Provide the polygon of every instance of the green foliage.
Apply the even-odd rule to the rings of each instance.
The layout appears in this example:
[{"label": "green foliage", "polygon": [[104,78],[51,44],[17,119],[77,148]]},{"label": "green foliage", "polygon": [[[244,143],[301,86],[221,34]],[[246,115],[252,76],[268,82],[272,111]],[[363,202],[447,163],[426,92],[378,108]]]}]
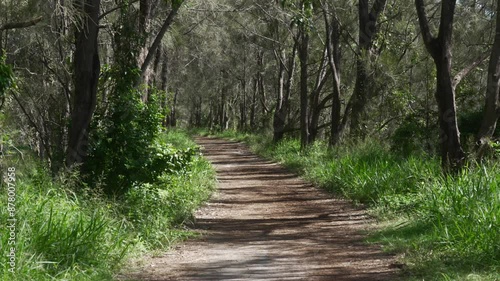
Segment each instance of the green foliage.
[{"label": "green foliage", "polygon": [[135,186],[126,193],[124,197],[123,211],[129,220],[133,223],[140,238],[147,246],[155,248],[164,248],[170,245],[174,240],[183,239],[190,234],[184,231],[172,228],[190,221],[191,222],[192,214],[203,201],[207,200],[215,186],[215,173],[208,162],[202,158],[196,157],[194,161],[189,173],[174,175],[164,175],[159,182],[152,184],[146,184]]},{"label": "green foliage", "polygon": [[[16,271],[13,275],[7,270],[11,267],[5,262],[0,263],[0,280],[53,280],[57,276],[58,280],[100,280],[110,279],[108,272],[117,267],[127,251],[129,235],[125,232],[125,228],[108,206],[99,201],[80,201],[65,183],[53,181],[46,171],[39,167],[28,163],[23,166],[17,165],[16,174],[16,188],[15,215],[17,220],[15,233],[16,233],[15,253],[16,257]],[[3,234],[0,240],[2,249],[11,248],[7,236]],[[6,192],[1,192],[0,197],[1,204],[6,205],[7,199]],[[1,222],[7,222],[7,212],[1,212],[0,217]]]},{"label": "green foliage", "polygon": [[404,156],[408,156],[412,154],[428,150],[428,147],[424,147],[431,144],[429,142],[433,133],[433,128],[428,128],[423,119],[416,115],[409,115],[404,119],[402,123],[395,131],[391,138],[391,150],[399,154]]},{"label": "green foliage", "polygon": [[[466,111],[459,114],[458,119],[458,123],[461,135],[461,140],[466,150],[472,150],[475,144],[475,140],[482,123],[484,115],[483,110],[477,111]],[[497,126],[494,134],[494,138],[500,136],[500,126]]]},{"label": "green foliage", "polygon": [[[160,105],[160,100],[165,100],[164,93],[153,88],[149,89],[142,89],[136,86],[136,82],[140,79],[140,70],[136,67],[135,56],[138,52],[138,47],[143,39],[135,34],[132,23],[125,18],[128,13],[126,9],[122,7],[122,24],[117,27],[120,32],[115,39],[118,46],[115,63],[110,67],[106,68],[102,75],[101,88],[110,89],[109,98],[105,107],[98,110],[93,121],[93,133],[91,137],[89,158],[85,167],[89,181],[95,186],[102,184],[106,194],[120,196],[124,194],[135,185],[152,184],[164,173],[174,173],[183,172],[191,161],[194,151],[190,148],[181,151],[160,140],[161,126],[165,113]],[[142,101],[147,94],[147,102]]]},{"label": "green foliage", "polygon": [[297,3],[297,1],[286,0],[282,0],[281,5],[291,11],[293,15],[292,18],[292,24],[298,26],[307,30],[312,29],[312,20],[314,13],[314,9],[317,4],[317,1],[309,0],[302,0]]},{"label": "green foliage", "polygon": [[[122,72],[118,70],[113,75],[116,81],[115,90],[111,97],[108,112],[103,115],[97,115],[94,119],[94,134],[92,134],[90,155],[86,168],[93,180],[101,179],[107,193],[121,195],[136,182],[151,182],[167,168],[174,168],[189,160],[182,157],[176,157],[176,151],[172,148],[166,147],[157,140],[161,130],[162,113],[157,101],[158,93],[153,93],[147,103],[142,102],[141,97],[142,93],[129,85],[129,79],[136,80],[135,70]],[[189,158],[191,154],[187,150],[185,158]]]},{"label": "green foliage", "polygon": [[488,167],[472,167],[463,171],[459,176],[442,179],[427,187],[424,209],[429,219],[435,226],[435,234],[439,247],[444,248],[450,258],[461,257],[468,258],[467,263],[472,263],[475,268],[490,264],[496,264],[500,262],[500,168],[494,164]]},{"label": "green foliage", "polygon": [[177,9],[183,4],[184,0],[173,0],[171,1],[172,3],[172,7],[175,9]]}]

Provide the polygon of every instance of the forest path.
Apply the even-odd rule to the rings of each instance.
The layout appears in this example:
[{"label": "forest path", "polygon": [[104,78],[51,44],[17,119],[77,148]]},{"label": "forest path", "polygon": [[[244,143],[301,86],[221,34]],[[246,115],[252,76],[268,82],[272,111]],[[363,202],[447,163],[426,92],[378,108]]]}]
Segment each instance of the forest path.
[{"label": "forest path", "polygon": [[203,147],[203,152],[216,168],[219,185],[219,189],[208,204],[196,213],[195,229],[203,235],[179,245],[162,256],[148,258],[139,271],[128,276],[132,280],[321,280],[354,281],[397,280],[397,272],[390,268],[392,257],[381,252],[379,247],[364,244],[362,231],[371,223],[365,211],[355,208],[347,201],[336,199],[306,182],[277,164],[263,159],[251,153],[243,143],[211,138],[198,138],[196,142]]}]

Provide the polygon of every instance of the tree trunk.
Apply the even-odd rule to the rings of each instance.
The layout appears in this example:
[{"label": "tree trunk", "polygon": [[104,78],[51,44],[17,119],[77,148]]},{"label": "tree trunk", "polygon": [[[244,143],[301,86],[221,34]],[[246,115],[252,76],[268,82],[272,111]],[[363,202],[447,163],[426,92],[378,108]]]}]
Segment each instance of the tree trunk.
[{"label": "tree trunk", "polygon": [[309,45],[309,35],[307,30],[305,30],[305,27],[301,27],[300,36],[299,58],[300,62],[300,120],[301,142],[301,148],[305,148],[309,143],[308,101],[309,100],[308,89],[308,67]]},{"label": "tree trunk", "polygon": [[66,163],[68,167],[85,162],[88,150],[88,135],[91,119],[96,106],[96,98],[98,82],[100,71],[100,65],[98,49],[99,16],[100,4],[100,0],[85,0],[83,6],[75,5],[83,13],[83,24],[76,32],[74,66],[74,74],[75,92],[73,100],[73,109],[68,136],[68,146],[66,156]]},{"label": "tree trunk", "polygon": [[256,125],[255,119],[256,111],[257,95],[258,87],[258,80],[255,76],[253,79],[253,85],[252,98],[250,110],[250,129],[254,130]]},{"label": "tree trunk", "polygon": [[242,96],[240,102],[240,122],[239,126],[241,131],[246,131],[247,127],[247,97],[246,84],[246,80],[242,78],[240,82],[242,90],[241,88]]},{"label": "tree trunk", "polygon": [[163,23],[159,31],[150,47],[148,49],[142,64],[140,65],[141,70],[141,74],[140,78],[136,82],[136,86],[142,83],[146,77],[148,69],[153,59],[157,49],[160,45],[164,36],[171,25],[179,10],[181,6],[184,1],[173,1],[172,5],[172,9]]},{"label": "tree trunk", "polygon": [[[167,55],[162,55],[161,58],[162,59],[160,77],[160,88],[164,93],[163,99],[162,99],[161,103],[162,109],[163,109],[165,113],[168,107],[168,59]],[[168,126],[168,122],[167,117],[169,116],[165,116],[163,122],[162,122],[163,127],[167,127]]]},{"label": "tree trunk", "polygon": [[496,128],[497,122],[500,117],[500,0],[497,2],[496,31],[494,42],[491,53],[488,70],[488,76],[486,94],[486,101],[485,103],[483,120],[477,137],[479,148],[479,156],[481,157],[486,148],[490,146],[490,140],[493,136]]},{"label": "tree trunk", "polygon": [[283,137],[283,133],[285,125],[285,117],[286,119],[285,110],[285,97],[284,93],[285,83],[285,66],[283,60],[283,55],[284,51],[279,54],[280,58],[276,58],[279,64],[278,79],[278,93],[274,115],[273,122],[273,141],[276,142],[280,141]]},{"label": "tree trunk", "polygon": [[331,95],[320,101],[321,94],[323,88],[326,83],[330,70],[327,66],[327,59],[328,53],[326,44],[323,51],[323,56],[321,60],[314,88],[310,95],[309,123],[309,138],[308,142],[311,143],[315,142],[319,133],[319,118],[320,120],[322,110],[327,101],[331,98]]},{"label": "tree trunk", "polygon": [[351,105],[350,111],[351,115],[350,120],[351,120],[350,127],[352,135],[356,138],[362,137],[364,131],[361,127],[361,121],[365,108],[370,97],[369,86],[372,78],[368,74],[368,65],[371,60],[371,49],[378,30],[377,25],[377,21],[380,14],[385,8],[386,0],[376,0],[370,11],[368,0],[360,0],[358,8],[359,20],[359,43],[358,54],[356,60],[356,70],[357,68],[355,87],[350,101]]},{"label": "tree trunk", "polygon": [[[274,129],[273,141],[277,142],[283,139],[286,125],[286,120],[290,110],[290,99],[292,87],[296,64],[297,42],[295,42],[293,47],[288,57],[287,62],[287,67],[284,63],[280,58],[280,64],[284,71],[283,75],[286,73],[287,78],[285,81],[283,77],[283,85],[279,87],[283,87],[283,99],[277,102],[274,117],[273,125]],[[282,83],[281,78],[280,79],[280,83]]]},{"label": "tree trunk", "polygon": [[426,48],[433,58],[436,67],[437,75],[437,83],[435,96],[438,104],[439,117],[439,121],[441,132],[440,140],[442,165],[445,172],[454,172],[459,170],[463,166],[465,159],[465,155],[460,142],[460,136],[457,121],[455,98],[455,85],[451,74],[452,64],[452,38],[454,14],[456,4],[456,0],[443,0],[442,3],[440,24],[438,37],[433,37],[428,24],[427,17],[423,0],[415,0],[421,30]]},{"label": "tree trunk", "polygon": [[334,147],[340,140],[342,131],[341,123],[341,119],[340,82],[340,28],[336,18],[335,10],[331,20],[329,20],[327,11],[329,10],[328,1],[323,6],[323,13],[326,30],[326,43],[328,58],[328,63],[332,77],[333,86],[331,118],[331,128],[329,144],[330,147]]},{"label": "tree trunk", "polygon": [[177,108],[178,90],[176,90],[174,94],[173,100],[173,104],[172,104],[169,116],[169,126],[172,127],[176,127],[177,125]]}]

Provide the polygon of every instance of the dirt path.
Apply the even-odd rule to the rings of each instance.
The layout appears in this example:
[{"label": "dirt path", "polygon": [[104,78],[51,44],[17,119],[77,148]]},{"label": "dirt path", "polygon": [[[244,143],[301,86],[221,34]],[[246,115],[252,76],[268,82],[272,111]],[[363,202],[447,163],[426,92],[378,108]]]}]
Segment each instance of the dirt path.
[{"label": "dirt path", "polygon": [[204,234],[200,238],[188,241],[162,256],[148,259],[141,271],[130,276],[131,280],[332,280],[343,281],[362,280],[366,281],[383,280],[397,280],[397,272],[390,268],[392,257],[382,253],[379,247],[366,245],[360,232],[369,222],[365,212],[354,208],[350,203],[333,198],[287,171],[277,164],[262,159],[254,155],[242,144],[225,140],[206,138],[200,138],[196,141],[204,147],[203,153],[214,165],[218,174],[219,190],[207,205],[196,213],[196,229]]}]

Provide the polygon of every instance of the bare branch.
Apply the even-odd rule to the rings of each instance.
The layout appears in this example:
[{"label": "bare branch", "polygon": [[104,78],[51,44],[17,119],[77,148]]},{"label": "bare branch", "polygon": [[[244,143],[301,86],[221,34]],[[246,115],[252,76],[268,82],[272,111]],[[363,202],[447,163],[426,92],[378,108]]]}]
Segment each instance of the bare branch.
[{"label": "bare branch", "polygon": [[135,0],[125,5],[123,5],[117,6],[103,13],[99,16],[99,20],[103,19],[103,18],[119,9],[128,5],[129,5],[139,2],[139,0]]},{"label": "bare branch", "polygon": [[489,55],[490,54],[486,53],[479,57],[474,61],[456,74],[453,80],[452,84],[453,88],[457,88],[455,87],[473,70],[479,65],[485,61],[489,56]]},{"label": "bare branch", "polygon": [[13,22],[7,23],[0,27],[0,31],[13,29],[24,28],[30,27],[35,25],[40,22],[43,18],[44,17],[40,16],[39,17],[32,19],[28,21],[20,22]]},{"label": "bare branch", "polygon": [[142,82],[142,78],[146,72],[146,71],[151,63],[158,47],[159,47],[163,38],[165,34],[169,28],[178,12],[181,5],[173,5],[173,10],[169,13],[162,26],[153,43],[149,49],[146,57],[141,67],[141,79],[137,82]]}]

